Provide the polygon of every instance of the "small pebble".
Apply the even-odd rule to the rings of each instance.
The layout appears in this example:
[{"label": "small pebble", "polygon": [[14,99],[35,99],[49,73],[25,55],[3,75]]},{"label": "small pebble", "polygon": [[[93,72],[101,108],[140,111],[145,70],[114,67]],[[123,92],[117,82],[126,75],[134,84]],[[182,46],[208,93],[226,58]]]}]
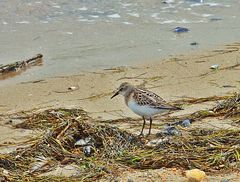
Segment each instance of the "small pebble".
[{"label": "small pebble", "polygon": [[186,176],[188,180],[188,182],[194,182],[192,181],[196,182],[200,182],[206,178],[206,176],[205,172],[198,169],[194,169],[190,170],[187,170],[186,172]]},{"label": "small pebble", "polygon": [[92,151],[92,147],[90,146],[84,146],[83,149],[84,154],[88,157],[91,156]]},{"label": "small pebble", "polygon": [[197,42],[193,42],[189,44],[193,46],[195,46],[199,44]]},{"label": "small pebble", "polygon": [[216,18],[210,18],[210,21],[221,21],[222,19],[223,18],[219,18],[215,17]]},{"label": "small pebble", "polygon": [[78,140],[74,145],[77,146],[83,146],[87,144],[87,142],[83,139]]},{"label": "small pebble", "polygon": [[182,121],[181,126],[185,127],[189,127],[191,125],[191,121],[188,119],[184,119],[186,120]]},{"label": "small pebble", "polygon": [[179,130],[175,127],[173,126],[169,126],[171,127],[167,127],[163,132],[164,134],[169,135],[174,135],[172,136],[179,135],[180,134]]},{"label": "small pebble", "polygon": [[73,145],[78,146],[83,146],[89,144],[90,144],[91,140],[91,139],[92,138],[88,137],[84,139],[80,139]]}]

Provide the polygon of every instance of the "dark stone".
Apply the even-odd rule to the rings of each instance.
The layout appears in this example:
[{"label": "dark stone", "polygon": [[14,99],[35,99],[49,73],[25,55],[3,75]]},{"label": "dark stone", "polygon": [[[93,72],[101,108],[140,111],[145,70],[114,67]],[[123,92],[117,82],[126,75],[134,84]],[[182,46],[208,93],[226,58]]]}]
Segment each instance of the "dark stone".
[{"label": "dark stone", "polygon": [[191,31],[187,28],[181,27],[176,27],[173,31],[176,33],[181,33],[188,32]]}]

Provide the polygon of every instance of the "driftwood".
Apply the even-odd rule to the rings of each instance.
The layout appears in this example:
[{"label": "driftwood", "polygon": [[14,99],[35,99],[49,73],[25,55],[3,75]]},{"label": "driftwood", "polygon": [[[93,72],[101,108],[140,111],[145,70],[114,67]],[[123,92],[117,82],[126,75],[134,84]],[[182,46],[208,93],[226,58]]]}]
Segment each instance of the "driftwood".
[{"label": "driftwood", "polygon": [[42,62],[42,59],[43,55],[41,54],[37,54],[37,55],[27,60],[22,61],[18,61],[14,63],[9,64],[1,66],[0,67],[0,75],[3,75],[8,73],[22,71],[24,68],[25,70],[27,66],[31,66],[40,63],[38,62]]}]

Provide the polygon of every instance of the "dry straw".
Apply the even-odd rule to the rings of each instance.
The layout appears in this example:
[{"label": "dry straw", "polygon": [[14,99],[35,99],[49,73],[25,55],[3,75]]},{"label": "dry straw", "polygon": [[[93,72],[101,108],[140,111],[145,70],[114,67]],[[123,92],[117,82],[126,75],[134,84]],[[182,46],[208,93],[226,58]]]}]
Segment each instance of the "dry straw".
[{"label": "dry straw", "polygon": [[[89,117],[87,113],[80,109],[52,109],[36,114],[28,115],[21,124],[16,125],[17,128],[24,128],[42,131],[42,136],[32,140],[29,146],[22,148],[18,148],[15,152],[0,155],[0,175],[3,180],[16,181],[93,181],[100,178],[105,175],[116,175],[127,167],[141,169],[152,169],[164,167],[177,167],[185,169],[198,168],[207,172],[239,170],[240,164],[240,130],[232,130],[226,129],[216,130],[194,129],[183,131],[181,136],[172,136],[155,146],[149,147],[145,146],[146,141],[132,134],[109,125],[103,125]],[[240,94],[236,94],[219,103],[216,107],[209,111],[199,111],[187,116],[182,116],[182,118],[189,118],[196,122],[206,117],[226,117],[239,121],[240,117]],[[69,178],[52,176],[40,176],[38,175],[53,170],[60,165],[73,164],[78,167],[80,174]],[[88,154],[85,153],[84,146],[76,146],[75,143],[81,139],[90,138],[88,145],[90,150]],[[174,118],[169,118],[170,122]],[[201,100],[207,100],[206,98]]]}]

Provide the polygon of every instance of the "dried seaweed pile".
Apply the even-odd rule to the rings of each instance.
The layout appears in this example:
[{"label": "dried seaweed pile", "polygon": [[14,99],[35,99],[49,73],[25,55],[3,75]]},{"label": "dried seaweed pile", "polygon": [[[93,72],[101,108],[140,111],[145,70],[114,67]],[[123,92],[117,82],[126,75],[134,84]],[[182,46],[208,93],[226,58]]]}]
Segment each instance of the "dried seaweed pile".
[{"label": "dried seaweed pile", "polygon": [[[44,180],[59,181],[66,178],[45,176],[37,176],[47,171],[55,170],[56,166],[73,164],[78,167],[79,175],[67,179],[71,181],[88,180],[93,181],[106,174],[113,175],[117,173],[126,166],[139,169],[151,169],[165,167],[178,167],[186,169],[197,168],[211,172],[218,170],[223,171],[240,169],[240,130],[231,130],[227,129],[221,130],[212,130],[194,129],[183,131],[181,136],[162,136],[157,138],[157,145],[151,147],[144,145],[145,141],[131,134],[114,127],[107,125],[102,125],[88,116],[86,112],[80,109],[52,109],[25,117],[25,121],[15,126],[18,128],[37,129],[44,131],[43,136],[35,140],[29,147],[21,148],[14,152],[9,154],[0,155],[0,175],[9,180],[16,181],[20,179],[27,181]],[[239,105],[239,93],[231,97],[220,103],[211,111],[200,111],[188,116],[196,121],[202,118],[207,117],[223,116],[231,118],[239,117],[240,108]],[[1,169],[7,170],[9,175],[3,174]]]},{"label": "dried seaweed pile", "polygon": [[[205,171],[228,170],[240,170],[240,130],[231,130],[227,129],[223,130],[213,130],[193,129],[190,131],[184,131],[182,136],[175,136],[171,138],[159,138],[158,145],[150,150],[142,150],[132,153],[131,152],[124,158],[118,159],[123,163],[139,169],[169,167],[180,167],[185,169],[198,168]],[[228,97],[211,110],[210,111],[206,110],[196,112],[187,116],[179,117],[182,119],[187,117],[193,121],[199,121],[204,118],[209,117],[216,117],[223,116],[224,118],[239,119],[240,113],[240,94],[236,93],[233,97]],[[172,118],[173,120],[177,118]]]},{"label": "dried seaweed pile", "polygon": [[238,93],[234,93],[236,94],[232,97],[224,101],[219,103],[213,110],[215,113],[219,113],[224,115],[225,118],[230,117],[240,117],[240,94]]},{"label": "dried seaweed pile", "polygon": [[226,130],[220,130],[216,131],[212,130],[205,130],[195,129],[186,134],[185,132],[184,136],[179,136],[172,138],[168,140],[163,140],[155,147],[150,150],[140,150],[134,153],[130,153],[124,158],[118,159],[123,163],[135,168],[140,169],[150,169],[165,167],[178,167],[186,169],[197,168],[207,171],[212,172],[218,170],[239,170],[240,164],[240,130],[236,131]]},{"label": "dried seaweed pile", "polygon": [[48,129],[52,129],[60,127],[61,125],[65,125],[66,124],[72,120],[76,120],[85,121],[91,120],[91,119],[84,110],[80,109],[65,109],[61,108],[59,109],[52,109],[44,111],[40,113],[35,113],[31,115],[28,115],[24,117],[26,119],[22,123],[15,125],[16,128],[33,129],[41,129],[43,130]]},{"label": "dried seaweed pile", "polygon": [[176,117],[166,118],[165,121],[168,122],[172,122],[177,120],[181,120],[185,118],[187,118],[191,120],[192,121],[199,121],[205,118],[210,117],[218,117],[231,118],[236,119],[240,121],[240,93],[235,93],[234,95],[230,96],[213,96],[204,98],[186,99],[180,100],[175,102],[175,104],[179,105],[180,104],[193,104],[205,102],[214,101],[220,101],[215,107],[210,110],[201,110],[193,113],[189,115],[185,115]]},{"label": "dried seaweed pile", "polygon": [[[36,129],[44,129],[45,131],[43,136],[29,147],[20,149],[9,155],[4,155],[0,156],[0,166],[7,170],[9,170],[12,175],[10,180],[16,180],[24,177],[27,180],[31,180],[33,176],[53,169],[60,164],[73,164],[78,165],[82,175],[78,177],[79,180],[85,178],[94,178],[109,170],[104,166],[117,156],[123,155],[126,150],[129,151],[142,146],[142,142],[136,137],[131,134],[110,126],[94,124],[91,118],[87,116],[87,113],[79,109],[67,110],[69,109],[57,109],[55,110],[48,110],[41,113],[30,116],[22,123],[17,125],[17,127]],[[80,146],[76,145],[76,142],[86,138],[90,138],[91,142]],[[108,168],[112,168],[110,164]]]},{"label": "dried seaweed pile", "polygon": [[231,118],[240,119],[240,93],[236,93],[231,97],[227,98],[227,99],[220,102],[212,109],[211,110],[207,110],[199,111],[195,113],[190,116],[192,119],[197,120],[202,119],[206,117],[215,117],[222,116],[225,118]]}]

